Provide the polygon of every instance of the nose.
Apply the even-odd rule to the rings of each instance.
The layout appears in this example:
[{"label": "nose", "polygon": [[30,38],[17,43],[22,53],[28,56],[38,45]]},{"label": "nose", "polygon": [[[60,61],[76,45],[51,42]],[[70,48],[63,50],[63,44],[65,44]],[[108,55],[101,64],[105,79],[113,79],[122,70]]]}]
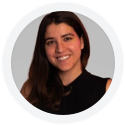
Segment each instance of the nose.
[{"label": "nose", "polygon": [[55,53],[63,53],[66,49],[65,42],[64,44],[61,40],[60,42],[57,42],[55,51],[57,52]]}]

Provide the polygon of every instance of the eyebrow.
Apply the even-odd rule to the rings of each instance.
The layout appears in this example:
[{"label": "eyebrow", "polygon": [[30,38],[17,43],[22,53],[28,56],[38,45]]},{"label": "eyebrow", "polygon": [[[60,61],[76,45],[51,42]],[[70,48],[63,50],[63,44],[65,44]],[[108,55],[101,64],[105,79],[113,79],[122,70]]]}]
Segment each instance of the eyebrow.
[{"label": "eyebrow", "polygon": [[74,34],[70,33],[63,35],[60,37],[65,37],[71,35],[69,36],[74,36]]},{"label": "eyebrow", "polygon": [[[74,36],[74,34],[70,33],[66,33],[68,34],[65,34],[61,36],[62,38],[68,36]],[[53,37],[49,37],[45,39],[45,41],[50,40],[55,38]]]}]

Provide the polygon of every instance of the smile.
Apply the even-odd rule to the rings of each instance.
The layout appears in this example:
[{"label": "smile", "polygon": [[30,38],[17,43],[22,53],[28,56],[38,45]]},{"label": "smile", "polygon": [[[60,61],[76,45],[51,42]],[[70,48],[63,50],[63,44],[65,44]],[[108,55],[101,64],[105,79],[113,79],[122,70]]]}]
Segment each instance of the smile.
[{"label": "smile", "polygon": [[57,57],[58,60],[65,60],[65,59],[69,58],[70,55],[66,55],[68,56]]}]

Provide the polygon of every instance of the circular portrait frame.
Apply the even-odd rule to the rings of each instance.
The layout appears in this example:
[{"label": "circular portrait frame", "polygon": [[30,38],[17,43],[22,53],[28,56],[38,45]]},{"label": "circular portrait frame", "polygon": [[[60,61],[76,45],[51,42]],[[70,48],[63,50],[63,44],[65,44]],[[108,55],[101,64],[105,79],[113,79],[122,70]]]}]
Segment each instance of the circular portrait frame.
[{"label": "circular portrait frame", "polygon": [[[123,62],[122,49],[121,51],[120,43],[115,33],[111,27],[101,16],[89,9],[83,6],[78,5],[69,3],[57,3],[53,4],[50,4],[39,8],[35,10],[22,19],[16,26],[11,33],[6,44],[3,57],[3,67],[5,79],[8,87],[11,93],[17,102],[26,110],[33,115],[41,119],[52,122],[59,123],[67,123],[74,122],[85,119],[95,114],[107,105],[108,103],[114,95],[120,83],[121,75],[122,77]],[[99,25],[104,31],[107,35],[112,45],[114,51],[115,59],[115,67],[114,74],[111,86],[107,92],[100,101],[93,106],[86,110],[82,112],[70,115],[56,115],[44,112],[36,108],[26,101],[20,93],[17,87],[13,78],[11,66],[11,58],[14,45],[18,37],[23,30],[30,22],[39,17],[48,13],[52,12],[53,11],[70,11],[81,14],[91,19]]]}]

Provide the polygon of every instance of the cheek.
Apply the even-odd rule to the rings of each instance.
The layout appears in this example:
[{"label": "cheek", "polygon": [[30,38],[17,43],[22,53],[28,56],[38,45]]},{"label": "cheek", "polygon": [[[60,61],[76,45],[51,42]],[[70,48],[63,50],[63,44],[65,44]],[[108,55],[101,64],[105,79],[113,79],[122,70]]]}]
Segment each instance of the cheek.
[{"label": "cheek", "polygon": [[45,50],[47,58],[50,59],[53,55],[53,49],[51,48],[45,47]]},{"label": "cheek", "polygon": [[78,40],[74,42],[75,43],[70,46],[70,47],[73,51],[77,53],[79,51],[81,51],[80,41]]}]

